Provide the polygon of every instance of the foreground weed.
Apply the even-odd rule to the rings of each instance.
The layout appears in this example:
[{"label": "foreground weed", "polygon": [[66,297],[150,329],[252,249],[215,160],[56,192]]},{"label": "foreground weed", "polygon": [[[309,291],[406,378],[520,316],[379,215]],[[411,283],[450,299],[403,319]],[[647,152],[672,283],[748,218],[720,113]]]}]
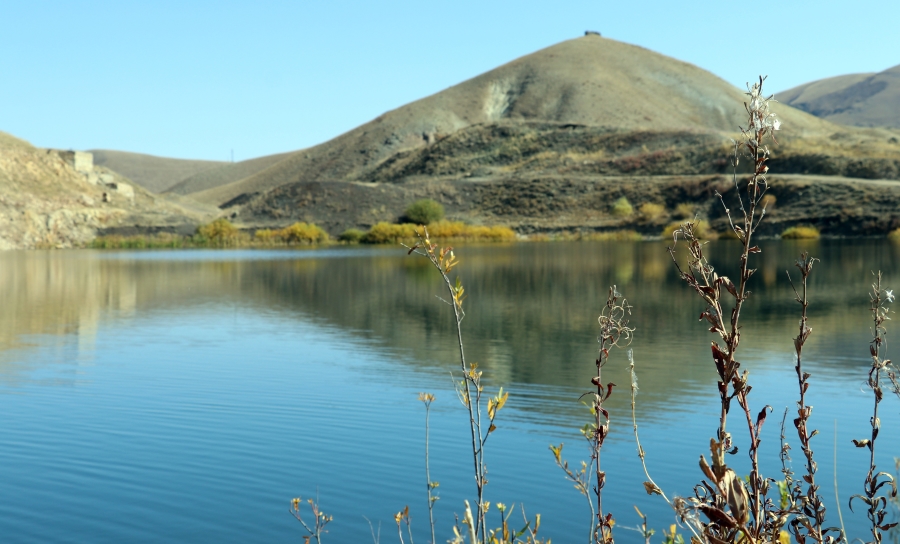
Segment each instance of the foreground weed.
[{"label": "foreground weed", "polygon": [[476,543],[479,539],[487,541],[488,535],[485,518],[488,506],[484,499],[484,488],[488,481],[486,477],[487,471],[484,453],[484,448],[489,436],[496,428],[494,421],[497,414],[504,406],[509,396],[501,388],[496,396],[488,399],[487,408],[487,422],[483,420],[481,404],[483,392],[483,387],[481,381],[482,371],[478,370],[477,363],[467,363],[466,359],[461,327],[465,314],[463,307],[465,296],[465,290],[458,276],[453,283],[448,276],[459,263],[451,247],[440,248],[431,242],[427,228],[423,227],[421,231],[415,231],[420,241],[411,247],[407,246],[410,254],[414,253],[426,257],[439,273],[448,291],[449,300],[442,300],[452,307],[454,313],[462,380],[458,383],[457,390],[460,400],[468,411],[477,499],[475,516],[470,527],[472,531],[472,544]]},{"label": "foreground weed", "polygon": [[322,512],[319,507],[317,500],[311,499],[306,499],[309,505],[314,519],[311,526],[302,519],[301,512],[302,500],[300,497],[292,499],[291,504],[290,512],[302,525],[309,534],[303,537],[305,544],[309,544],[312,538],[317,544],[321,544],[321,537],[322,533],[327,533],[325,526],[334,519],[333,517]]},{"label": "foreground weed", "polygon": [[598,319],[600,330],[598,340],[600,344],[599,355],[595,362],[596,374],[590,381],[597,389],[582,396],[592,396],[592,401],[589,405],[593,420],[582,428],[582,433],[587,441],[590,449],[590,463],[581,462],[581,468],[577,470],[570,469],[568,462],[561,458],[563,444],[550,447],[558,466],[565,472],[567,479],[573,482],[576,489],[586,497],[591,511],[591,521],[588,542],[599,544],[608,544],[614,541],[612,531],[615,522],[612,513],[603,514],[602,491],[606,483],[606,475],[601,466],[601,450],[609,431],[610,420],[608,411],[603,405],[609,398],[616,383],[603,383],[602,371],[609,359],[611,348],[630,344],[634,329],[627,326],[631,308],[614,285],[609,289],[606,303]]},{"label": "foreground weed", "polygon": [[395,514],[394,518],[398,529],[398,535],[400,544],[404,544],[402,525],[405,522],[409,538],[410,544],[414,544],[411,528],[411,524],[408,504],[403,510]]},{"label": "foreground weed", "polygon": [[[536,515],[534,522],[528,520],[523,507],[521,511],[525,524],[517,531],[512,531],[509,520],[515,509],[515,504],[508,508],[502,503],[497,503],[496,508],[500,514],[501,526],[493,529],[488,532],[483,544],[552,544],[550,539],[543,540],[538,537],[541,517]],[[448,541],[448,544],[482,544],[476,535],[476,523],[472,515],[470,504],[465,500],[464,517],[462,521],[464,528],[461,528],[459,518],[454,526],[454,538]],[[490,504],[485,502],[485,511],[489,510]]]},{"label": "foreground weed", "polygon": [[418,398],[425,406],[426,411],[425,426],[425,461],[426,483],[431,534],[431,544],[436,544],[435,535],[435,527],[433,513],[434,503],[440,498],[433,491],[439,487],[439,482],[431,480],[429,464],[429,424],[430,408],[435,398],[433,394],[425,392],[420,392]]},{"label": "foreground weed", "polygon": [[879,405],[883,397],[883,377],[887,377],[891,371],[891,361],[883,357],[883,350],[886,334],[885,321],[889,319],[887,303],[892,302],[894,298],[892,291],[883,289],[881,272],[878,272],[870,294],[870,306],[873,322],[873,337],[869,347],[872,361],[866,384],[873,392],[874,400],[873,412],[870,420],[871,434],[869,439],[853,440],[855,446],[868,448],[870,453],[869,469],[865,481],[864,494],[853,495],[850,500],[850,506],[852,511],[853,499],[859,499],[867,505],[867,516],[871,523],[872,543],[878,544],[882,542],[882,532],[895,527],[898,523],[884,523],[887,512],[887,496],[878,494],[885,485],[889,486],[889,495],[892,499],[897,496],[897,487],[893,476],[887,472],[877,472],[875,461],[875,447],[881,424],[878,414]]},{"label": "foreground weed", "polygon": [[[752,543],[777,539],[787,518],[772,511],[772,502],[766,499],[770,482],[760,474],[758,455],[761,430],[771,407],[765,406],[754,416],[750,408],[748,375],[736,358],[741,338],[740,315],[744,303],[749,297],[748,282],[755,270],[749,267],[749,255],[761,252],[752,242],[752,237],[765,214],[763,198],[768,188],[767,180],[769,149],[763,142],[774,137],[774,132],[780,129],[780,121],[769,110],[769,99],[763,95],[763,77],[749,87],[745,106],[748,116],[747,128],[742,128],[742,141],[734,142],[732,163],[734,191],[740,213],[736,222],[722,195],[718,195],[728,218],[730,229],[742,244],[737,283],[716,273],[703,252],[704,247],[691,222],[686,222],[672,234],[676,244],[680,237],[688,243],[688,265],[686,270],[679,265],[673,244],[669,251],[680,277],[699,295],[707,306],[699,318],[708,322],[710,332],[718,335],[722,343],[711,342],[712,357],[718,376],[717,391],[720,399],[719,424],[715,437],[710,439],[711,466],[702,455],[699,464],[707,480],[695,488],[694,496],[688,499],[675,498],[675,506],[683,520],[692,520],[694,530],[709,542],[735,542],[746,540]],[[747,486],[726,463],[726,456],[738,453],[727,426],[730,407],[735,399],[746,419],[751,467]],[[747,154],[752,162],[752,174],[745,180],[738,180],[737,167],[742,154]],[[725,295],[731,295],[733,305],[726,302]],[[695,511],[704,515],[705,521],[695,516]]]},{"label": "foreground weed", "polygon": [[[792,485],[790,472],[785,471],[786,480],[784,494],[788,495],[782,502],[780,516],[789,513],[782,503],[789,502],[796,514],[790,523],[799,544],[804,544],[807,538],[815,542],[822,542],[828,540],[826,532],[838,532],[838,540],[843,540],[842,530],[835,528],[822,529],[826,516],[826,509],[815,480],[817,468],[810,442],[812,438],[818,434],[817,430],[808,428],[808,423],[813,407],[806,404],[806,393],[809,387],[810,374],[802,370],[802,353],[805,343],[812,331],[808,324],[807,310],[809,305],[808,294],[808,278],[817,259],[809,257],[808,253],[803,253],[794,265],[799,270],[801,290],[798,292],[789,273],[788,278],[794,293],[796,302],[801,305],[801,316],[798,334],[794,339],[796,358],[795,370],[798,381],[797,417],[793,420],[806,462],[805,467],[806,474],[802,478],[803,482],[798,481]],[[808,486],[803,490],[804,481]],[[782,455],[787,456],[786,449]]]}]

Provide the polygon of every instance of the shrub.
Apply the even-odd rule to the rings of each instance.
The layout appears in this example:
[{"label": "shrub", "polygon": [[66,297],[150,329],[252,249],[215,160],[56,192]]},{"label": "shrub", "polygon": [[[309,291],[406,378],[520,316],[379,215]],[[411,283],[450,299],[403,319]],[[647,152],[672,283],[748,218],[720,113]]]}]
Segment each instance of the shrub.
[{"label": "shrub", "polygon": [[656,220],[665,214],[665,208],[663,205],[655,203],[645,203],[640,206],[639,212],[644,220],[651,221]]},{"label": "shrub", "polygon": [[197,232],[200,239],[198,242],[206,241],[211,245],[221,246],[234,245],[237,241],[239,230],[226,219],[220,218],[208,224],[198,227]]},{"label": "shrub", "polygon": [[310,244],[327,242],[329,238],[328,234],[322,229],[314,224],[302,222],[297,222],[278,231],[278,235],[284,242],[289,244],[296,243],[306,243]]},{"label": "shrub", "polygon": [[762,197],[761,204],[767,211],[773,209],[778,199],[773,195],[768,193]]},{"label": "shrub", "polygon": [[899,228],[892,231],[888,234],[888,239],[889,239],[894,242],[900,242],[900,228]]},{"label": "shrub", "polygon": [[783,231],[781,235],[782,239],[817,239],[820,237],[820,233],[817,228],[810,226],[792,226]]},{"label": "shrub", "polygon": [[618,230],[614,231],[595,232],[583,235],[581,239],[591,241],[640,241],[644,238],[639,233],[633,230]]},{"label": "shrub", "polygon": [[682,219],[693,219],[696,211],[696,205],[692,203],[680,203],[675,207],[674,217]]},{"label": "shrub", "polygon": [[613,215],[620,217],[631,215],[633,212],[633,208],[631,204],[626,197],[622,196],[613,203],[612,210]]},{"label": "shrub", "polygon": [[[708,221],[704,220],[693,221],[693,232],[696,237],[700,239],[712,240],[718,238],[718,234],[712,230]],[[662,236],[664,240],[668,241],[672,240],[673,234],[676,230],[680,229],[684,223],[683,221],[675,221],[667,225],[662,232]]]},{"label": "shrub", "polygon": [[354,228],[350,228],[341,233],[339,237],[339,241],[350,243],[359,243],[365,235],[363,231]]},{"label": "shrub", "polygon": [[514,231],[507,227],[497,226],[483,226],[469,225],[462,222],[438,221],[427,226],[429,235],[434,238],[449,239],[463,239],[493,241],[513,240],[516,236]]},{"label": "shrub", "polygon": [[380,222],[373,226],[361,239],[362,243],[376,244],[395,243],[401,240],[410,240],[416,237],[415,229],[416,225],[408,223],[400,224],[392,224],[384,222]]},{"label": "shrub", "polygon": [[439,221],[444,218],[444,209],[441,204],[431,199],[420,199],[406,208],[405,215],[408,220],[419,225],[425,225]]},{"label": "shrub", "polygon": [[277,232],[270,229],[261,229],[254,232],[254,238],[259,242],[266,245],[274,243],[277,236]]}]

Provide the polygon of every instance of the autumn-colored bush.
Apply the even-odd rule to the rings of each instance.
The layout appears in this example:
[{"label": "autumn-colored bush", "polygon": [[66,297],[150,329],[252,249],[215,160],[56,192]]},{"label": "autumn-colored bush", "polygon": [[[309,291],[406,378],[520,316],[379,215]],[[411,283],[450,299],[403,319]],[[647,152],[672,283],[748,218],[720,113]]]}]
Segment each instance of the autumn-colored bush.
[{"label": "autumn-colored bush", "polygon": [[784,230],[780,236],[784,239],[816,239],[820,237],[820,232],[817,228],[810,226],[793,226]]},{"label": "autumn-colored bush", "polygon": [[664,205],[656,203],[644,203],[639,208],[639,212],[642,218],[647,221],[653,221],[663,216],[666,211]]},{"label": "autumn-colored bush", "polygon": [[231,223],[227,219],[219,218],[208,224],[198,227],[197,232],[199,239],[197,241],[201,246],[205,240],[209,245],[221,247],[236,245],[240,231]]},{"label": "autumn-colored bush", "polygon": [[696,205],[692,203],[680,203],[675,207],[674,217],[682,219],[693,219],[694,215],[695,215]]},{"label": "autumn-colored bush", "polygon": [[497,226],[483,226],[471,225],[461,222],[439,221],[428,225],[428,231],[430,236],[434,238],[445,239],[467,239],[474,240],[495,241],[514,240],[516,236],[514,231],[507,227]]},{"label": "autumn-colored bush", "polygon": [[303,222],[297,222],[277,232],[277,236],[283,241],[288,244],[300,244],[302,243],[311,244],[327,242],[329,238],[328,234],[322,229],[314,224]]},{"label": "autumn-colored bush", "polygon": [[380,222],[373,226],[360,240],[364,243],[375,244],[396,243],[402,240],[413,240],[416,236],[416,225],[411,223],[397,224],[393,224],[385,222]]},{"label": "autumn-colored bush", "polygon": [[350,243],[358,243],[362,240],[366,233],[358,229],[351,228],[346,230],[340,234],[338,239],[343,242]]},{"label": "autumn-colored bush", "polygon": [[[711,229],[710,224],[704,220],[693,221],[693,234],[698,238],[708,240],[718,239],[718,233]],[[664,240],[672,241],[674,231],[681,229],[684,224],[684,221],[676,221],[667,225],[662,232],[662,236]]]}]

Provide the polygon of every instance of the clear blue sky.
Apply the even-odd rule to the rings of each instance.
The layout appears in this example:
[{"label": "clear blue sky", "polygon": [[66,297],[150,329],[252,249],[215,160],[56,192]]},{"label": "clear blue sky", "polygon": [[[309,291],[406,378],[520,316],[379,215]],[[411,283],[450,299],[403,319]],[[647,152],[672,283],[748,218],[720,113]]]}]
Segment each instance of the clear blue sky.
[{"label": "clear blue sky", "polygon": [[900,0],[750,2],[647,0],[471,1],[235,1],[54,1],[5,2],[0,9],[0,129],[44,147],[117,149],[171,157],[228,160],[233,148],[236,161],[318,144],[405,103],[436,92],[523,55],[582,34],[588,29],[698,65],[740,87],[760,73],[769,75],[769,90],[777,91],[820,78],[849,73],[879,71],[900,64]]}]

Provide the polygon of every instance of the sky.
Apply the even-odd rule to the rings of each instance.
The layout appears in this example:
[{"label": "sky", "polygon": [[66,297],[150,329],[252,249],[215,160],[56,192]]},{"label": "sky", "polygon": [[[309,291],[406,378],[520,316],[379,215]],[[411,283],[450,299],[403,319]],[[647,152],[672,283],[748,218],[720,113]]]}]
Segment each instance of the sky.
[{"label": "sky", "polygon": [[767,89],[777,91],[822,78],[851,73],[876,72],[900,64],[900,0],[751,2],[646,0],[534,0],[376,1],[324,0],[283,1],[51,1],[31,0],[0,5],[0,129],[42,147],[70,149],[112,149],[178,158],[235,161],[314,146],[411,101],[433,94],[519,57],[592,30],[697,65],[740,87],[760,74],[768,75]]}]

